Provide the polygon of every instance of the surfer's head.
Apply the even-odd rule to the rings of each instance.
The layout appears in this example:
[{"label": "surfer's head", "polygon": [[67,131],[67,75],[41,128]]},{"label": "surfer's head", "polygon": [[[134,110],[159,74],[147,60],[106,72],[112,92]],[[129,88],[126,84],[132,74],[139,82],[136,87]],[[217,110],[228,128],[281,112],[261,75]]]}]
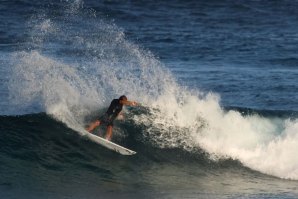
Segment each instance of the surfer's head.
[{"label": "surfer's head", "polygon": [[127,97],[124,95],[123,95],[119,97],[119,100],[127,101]]}]

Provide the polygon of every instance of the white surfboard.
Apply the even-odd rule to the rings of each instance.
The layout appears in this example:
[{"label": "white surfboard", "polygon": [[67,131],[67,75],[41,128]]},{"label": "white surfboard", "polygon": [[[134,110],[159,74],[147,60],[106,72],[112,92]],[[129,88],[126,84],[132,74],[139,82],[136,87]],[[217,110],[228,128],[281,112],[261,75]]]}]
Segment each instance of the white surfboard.
[{"label": "white surfboard", "polygon": [[105,147],[123,155],[132,155],[136,154],[136,152],[119,145],[103,138],[96,135],[90,133],[86,131],[86,133],[87,134],[83,135],[87,137],[94,142],[99,144]]}]

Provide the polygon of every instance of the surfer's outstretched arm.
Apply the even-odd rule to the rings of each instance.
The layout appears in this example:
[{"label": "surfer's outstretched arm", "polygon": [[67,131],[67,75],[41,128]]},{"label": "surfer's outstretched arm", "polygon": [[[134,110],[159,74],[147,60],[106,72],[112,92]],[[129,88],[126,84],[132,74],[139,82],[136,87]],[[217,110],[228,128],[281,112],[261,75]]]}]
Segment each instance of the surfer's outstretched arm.
[{"label": "surfer's outstretched arm", "polygon": [[120,100],[120,103],[127,106],[136,106],[139,104],[137,102],[133,101],[124,100]]}]

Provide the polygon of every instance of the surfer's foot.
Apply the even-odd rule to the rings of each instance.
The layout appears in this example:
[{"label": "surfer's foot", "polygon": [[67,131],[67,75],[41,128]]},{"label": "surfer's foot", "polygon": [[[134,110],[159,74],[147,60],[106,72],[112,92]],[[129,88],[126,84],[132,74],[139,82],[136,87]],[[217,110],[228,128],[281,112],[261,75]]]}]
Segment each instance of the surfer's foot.
[{"label": "surfer's foot", "polygon": [[106,136],[105,139],[109,141],[111,141],[111,136]]}]

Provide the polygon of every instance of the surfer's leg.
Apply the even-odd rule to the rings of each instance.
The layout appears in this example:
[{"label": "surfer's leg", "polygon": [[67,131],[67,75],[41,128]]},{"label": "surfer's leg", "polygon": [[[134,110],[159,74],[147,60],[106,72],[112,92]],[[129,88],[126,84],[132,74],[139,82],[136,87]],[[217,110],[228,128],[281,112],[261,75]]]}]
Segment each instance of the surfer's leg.
[{"label": "surfer's leg", "polygon": [[107,140],[111,140],[112,134],[112,130],[113,126],[112,125],[108,125],[107,127],[106,138]]},{"label": "surfer's leg", "polygon": [[96,120],[96,121],[90,124],[88,128],[85,129],[89,132],[90,132],[96,128],[96,127],[100,125],[101,122],[98,120]]}]

